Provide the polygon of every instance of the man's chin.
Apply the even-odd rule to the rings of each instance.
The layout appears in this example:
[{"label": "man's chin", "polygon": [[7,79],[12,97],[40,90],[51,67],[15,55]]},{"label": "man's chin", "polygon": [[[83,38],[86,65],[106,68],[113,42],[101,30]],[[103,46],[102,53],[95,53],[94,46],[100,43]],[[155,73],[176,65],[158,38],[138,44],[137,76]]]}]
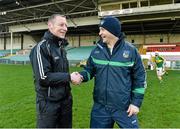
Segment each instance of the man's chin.
[{"label": "man's chin", "polygon": [[60,36],[58,37],[64,39],[66,37],[64,36]]},{"label": "man's chin", "polygon": [[101,40],[105,43],[106,43],[106,40],[105,39]]}]

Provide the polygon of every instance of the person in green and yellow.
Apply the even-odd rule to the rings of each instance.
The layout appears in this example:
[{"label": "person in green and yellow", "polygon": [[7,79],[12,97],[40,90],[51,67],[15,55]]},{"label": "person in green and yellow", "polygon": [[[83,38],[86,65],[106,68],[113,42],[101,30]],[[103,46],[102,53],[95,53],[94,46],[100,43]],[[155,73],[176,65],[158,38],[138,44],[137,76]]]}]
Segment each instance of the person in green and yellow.
[{"label": "person in green and yellow", "polygon": [[169,74],[165,71],[165,64],[166,60],[161,56],[160,56],[158,52],[156,50],[154,60],[156,64],[156,70],[157,76],[161,84],[163,82],[163,78],[161,77],[165,74]]}]

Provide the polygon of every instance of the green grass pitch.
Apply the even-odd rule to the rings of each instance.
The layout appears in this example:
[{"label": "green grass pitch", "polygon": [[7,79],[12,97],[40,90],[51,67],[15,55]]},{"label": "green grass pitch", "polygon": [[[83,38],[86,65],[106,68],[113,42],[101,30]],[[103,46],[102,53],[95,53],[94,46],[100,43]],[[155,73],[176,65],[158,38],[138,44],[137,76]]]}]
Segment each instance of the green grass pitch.
[{"label": "green grass pitch", "polygon": [[[36,123],[35,108],[35,95],[31,66],[29,65],[0,65],[0,128],[34,128]],[[138,115],[140,127],[143,128],[180,128],[180,71],[169,71],[169,75],[164,77],[164,82],[160,85],[156,76],[155,71],[147,71],[147,77],[148,87],[147,87],[143,104]],[[93,103],[92,98],[93,84],[93,80],[86,83],[80,84],[82,85],[72,87],[73,97],[73,128],[84,128],[89,127],[89,124],[91,107]],[[81,70],[81,68],[71,68],[71,72]],[[114,126],[117,127],[117,125]]]}]

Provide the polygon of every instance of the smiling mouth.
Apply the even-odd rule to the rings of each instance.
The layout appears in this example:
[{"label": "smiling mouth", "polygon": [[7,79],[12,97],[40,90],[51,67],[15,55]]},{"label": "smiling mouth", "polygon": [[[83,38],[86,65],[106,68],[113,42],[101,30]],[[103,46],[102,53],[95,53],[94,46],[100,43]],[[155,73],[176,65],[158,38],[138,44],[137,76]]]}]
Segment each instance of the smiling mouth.
[{"label": "smiling mouth", "polygon": [[107,37],[104,36],[101,36],[103,39]]},{"label": "smiling mouth", "polygon": [[61,35],[65,35],[67,33],[63,32],[60,32]]}]

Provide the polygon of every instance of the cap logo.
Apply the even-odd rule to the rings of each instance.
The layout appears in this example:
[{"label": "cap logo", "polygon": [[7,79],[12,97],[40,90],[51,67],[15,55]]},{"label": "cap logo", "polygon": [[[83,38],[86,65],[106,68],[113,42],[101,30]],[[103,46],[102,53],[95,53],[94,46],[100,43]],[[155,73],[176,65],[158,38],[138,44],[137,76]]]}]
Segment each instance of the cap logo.
[{"label": "cap logo", "polygon": [[103,19],[100,23],[101,27],[104,23],[104,20]]}]

